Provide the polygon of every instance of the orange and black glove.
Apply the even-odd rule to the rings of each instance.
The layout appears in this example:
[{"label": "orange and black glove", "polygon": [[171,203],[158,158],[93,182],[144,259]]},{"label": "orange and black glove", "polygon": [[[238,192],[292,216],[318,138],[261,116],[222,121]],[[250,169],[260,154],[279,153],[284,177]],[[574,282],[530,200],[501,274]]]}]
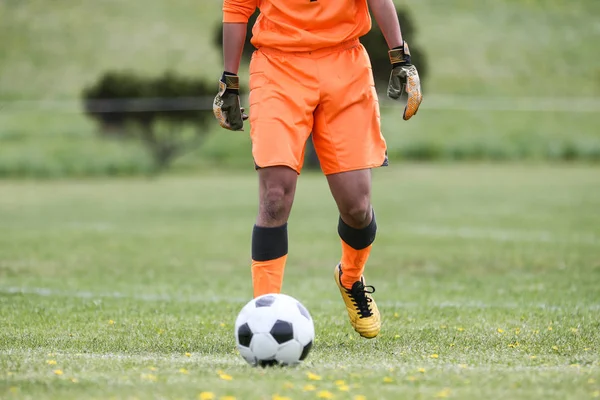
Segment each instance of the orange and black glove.
[{"label": "orange and black glove", "polygon": [[393,49],[389,51],[389,55],[392,66],[392,70],[389,82],[387,94],[392,99],[397,100],[401,98],[404,92],[407,97],[407,103],[404,110],[403,119],[407,120],[417,113],[422,100],[422,96],[420,80],[416,67],[411,64],[410,52],[407,44],[405,41],[402,46]]},{"label": "orange and black glove", "polygon": [[240,106],[239,89],[239,77],[233,73],[224,72],[219,83],[219,92],[215,98],[213,104],[213,112],[219,123],[225,129],[236,131],[243,131],[243,123],[248,117],[244,112],[245,110]]}]

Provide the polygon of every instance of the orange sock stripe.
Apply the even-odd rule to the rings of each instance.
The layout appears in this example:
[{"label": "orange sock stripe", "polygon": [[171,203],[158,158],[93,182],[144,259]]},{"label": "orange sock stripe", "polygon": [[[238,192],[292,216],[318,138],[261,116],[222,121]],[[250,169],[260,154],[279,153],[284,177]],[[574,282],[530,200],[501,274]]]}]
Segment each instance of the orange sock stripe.
[{"label": "orange sock stripe", "polygon": [[358,281],[363,274],[365,266],[371,251],[372,245],[360,250],[355,249],[342,240],[342,255],[341,262],[343,275],[341,279],[343,287],[351,288],[354,282]]},{"label": "orange sock stripe", "polygon": [[265,261],[252,261],[252,277],[254,293],[255,298],[262,295],[272,293],[280,293],[283,281],[283,278],[287,255],[285,255],[276,259]]}]

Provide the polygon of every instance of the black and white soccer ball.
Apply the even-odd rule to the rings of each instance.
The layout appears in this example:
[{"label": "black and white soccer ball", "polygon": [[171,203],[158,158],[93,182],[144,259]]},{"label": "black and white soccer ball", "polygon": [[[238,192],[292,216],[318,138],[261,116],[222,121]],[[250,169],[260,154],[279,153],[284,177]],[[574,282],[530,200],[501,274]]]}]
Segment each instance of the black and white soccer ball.
[{"label": "black and white soccer ball", "polygon": [[244,359],[253,366],[272,366],[277,365],[288,366],[297,365],[308,356],[314,340],[314,326],[312,318],[306,308],[297,300],[292,297],[282,294],[268,294],[256,298],[247,303],[240,312],[235,322],[235,337],[238,350]]}]

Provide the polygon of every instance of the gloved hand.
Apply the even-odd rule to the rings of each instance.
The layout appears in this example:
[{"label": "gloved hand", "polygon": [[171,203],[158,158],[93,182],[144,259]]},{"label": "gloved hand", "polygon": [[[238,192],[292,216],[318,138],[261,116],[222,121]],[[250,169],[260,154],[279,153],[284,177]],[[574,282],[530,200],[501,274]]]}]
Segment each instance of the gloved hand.
[{"label": "gloved hand", "polygon": [[401,98],[404,91],[407,96],[407,104],[404,110],[403,119],[407,120],[417,113],[422,100],[422,94],[419,76],[415,66],[411,64],[410,52],[407,44],[405,41],[403,46],[393,49],[388,52],[393,68],[391,74],[387,93],[390,98],[397,100]]},{"label": "gloved hand", "polygon": [[243,131],[243,121],[249,118],[244,112],[240,105],[239,90],[239,76],[226,72],[224,72],[219,83],[219,92],[216,96],[213,103],[213,112],[219,123],[225,129],[236,131]]}]

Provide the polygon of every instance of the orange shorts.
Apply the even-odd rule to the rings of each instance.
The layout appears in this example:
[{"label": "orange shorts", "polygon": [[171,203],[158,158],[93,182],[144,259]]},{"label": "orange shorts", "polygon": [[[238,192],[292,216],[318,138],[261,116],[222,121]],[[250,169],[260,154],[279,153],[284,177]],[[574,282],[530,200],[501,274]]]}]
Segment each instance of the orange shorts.
[{"label": "orange shorts", "polygon": [[254,53],[250,66],[250,113],[252,152],[257,169],[272,166],[287,166],[300,173],[302,167],[306,142],[312,131],[314,144],[323,172],[329,174],[387,165],[386,142],[381,133],[379,105],[368,54],[357,39],[332,48],[300,53],[283,52],[268,48],[261,48]]}]

